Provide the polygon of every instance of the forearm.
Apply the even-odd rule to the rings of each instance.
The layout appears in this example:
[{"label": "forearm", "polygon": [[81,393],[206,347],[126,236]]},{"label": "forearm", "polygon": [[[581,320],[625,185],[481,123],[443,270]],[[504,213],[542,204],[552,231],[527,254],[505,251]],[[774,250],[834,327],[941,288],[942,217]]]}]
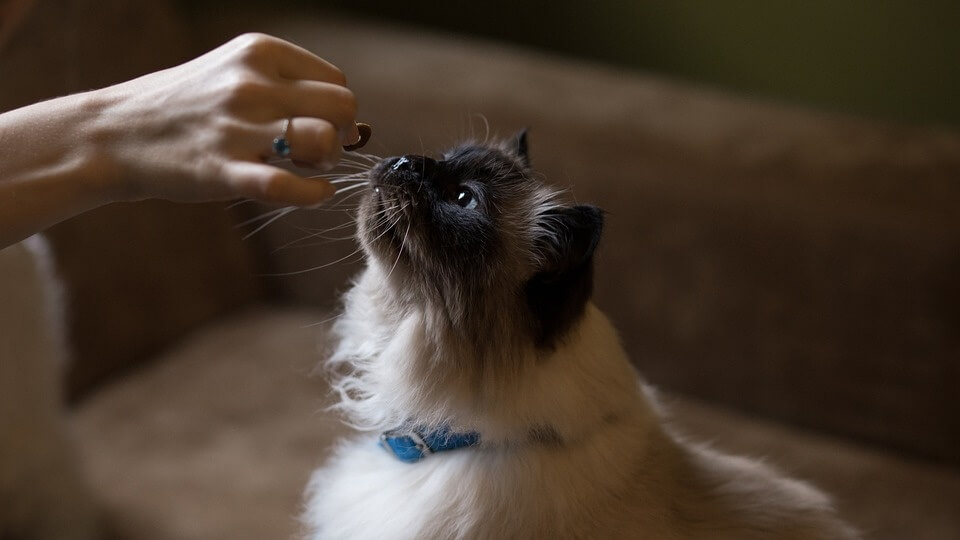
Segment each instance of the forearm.
[{"label": "forearm", "polygon": [[330,182],[313,176],[305,178],[267,162],[274,156],[273,141],[280,134],[288,138],[289,159],[328,168],[339,160],[342,144],[351,144],[360,138],[355,122],[356,102],[338,68],[294,45],[262,34],[247,34],[187,63],[103,89],[51,100],[0,115],[0,249],[69,217],[110,202],[156,198],[192,202],[251,198],[271,203],[312,206],[330,198],[336,190]]},{"label": "forearm", "polygon": [[63,220],[111,201],[114,192],[108,166],[95,142],[96,136],[92,131],[101,107],[92,94],[79,94],[32,105],[0,115],[0,249],[16,242]]}]

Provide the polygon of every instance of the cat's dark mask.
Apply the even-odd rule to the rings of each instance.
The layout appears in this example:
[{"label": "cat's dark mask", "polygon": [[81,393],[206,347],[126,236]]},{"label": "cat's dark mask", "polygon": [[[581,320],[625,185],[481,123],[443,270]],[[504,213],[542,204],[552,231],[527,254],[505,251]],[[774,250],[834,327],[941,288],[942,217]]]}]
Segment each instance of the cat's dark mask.
[{"label": "cat's dark mask", "polygon": [[371,189],[361,202],[359,235],[367,252],[390,276],[390,284],[415,301],[431,302],[441,307],[454,325],[460,325],[467,334],[479,330],[475,325],[492,325],[520,328],[539,346],[550,346],[563,337],[582,314],[592,289],[592,259],[603,227],[603,212],[592,206],[566,206],[559,202],[556,191],[534,178],[528,155],[527,135],[525,131],[502,145],[470,144],[457,147],[437,159],[415,154],[385,159],[370,171]]}]

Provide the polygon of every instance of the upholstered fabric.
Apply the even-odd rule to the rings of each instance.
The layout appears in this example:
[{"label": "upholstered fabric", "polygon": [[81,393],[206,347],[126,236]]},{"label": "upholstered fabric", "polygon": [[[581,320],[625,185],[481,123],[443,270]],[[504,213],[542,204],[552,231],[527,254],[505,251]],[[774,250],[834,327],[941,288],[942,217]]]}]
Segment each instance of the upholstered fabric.
[{"label": "upholstered fabric", "polygon": [[[350,432],[326,409],[330,391],[322,376],[310,376],[321,356],[326,312],[311,310],[260,310],[223,320],[172,349],[148,367],[88,399],[76,414],[77,430],[94,487],[105,500],[121,531],[132,540],[241,540],[282,539],[297,531],[300,497],[311,470],[321,463],[334,439]],[[697,402],[667,395],[666,401],[678,426],[694,438],[714,441],[717,447],[763,458],[796,476],[808,479],[835,495],[843,515],[867,531],[870,539],[953,540],[960,526],[960,473],[949,468],[925,465],[843,441],[756,420]]]}]

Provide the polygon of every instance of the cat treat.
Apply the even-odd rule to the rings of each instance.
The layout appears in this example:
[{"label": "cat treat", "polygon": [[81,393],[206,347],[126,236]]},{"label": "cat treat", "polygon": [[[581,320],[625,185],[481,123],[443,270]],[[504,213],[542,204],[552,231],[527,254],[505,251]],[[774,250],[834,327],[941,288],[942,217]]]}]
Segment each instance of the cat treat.
[{"label": "cat treat", "polygon": [[350,145],[346,145],[342,148],[347,151],[354,151],[359,149],[366,145],[372,134],[372,129],[369,124],[357,122],[357,126],[360,136],[359,140],[354,144]]}]

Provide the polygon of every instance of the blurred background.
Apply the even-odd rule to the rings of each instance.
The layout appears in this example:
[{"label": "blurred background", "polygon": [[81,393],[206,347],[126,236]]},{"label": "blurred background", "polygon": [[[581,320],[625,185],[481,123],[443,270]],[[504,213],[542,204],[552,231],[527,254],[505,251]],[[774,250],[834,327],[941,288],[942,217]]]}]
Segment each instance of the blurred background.
[{"label": "blurred background", "polygon": [[[609,211],[597,272],[596,303],[610,315],[639,371],[665,392],[680,428],[723,448],[768,459],[794,475],[812,480],[837,496],[840,511],[875,538],[952,539],[960,535],[960,419],[954,399],[960,382],[960,143],[960,3],[950,1],[662,2],[470,2],[286,1],[0,0],[0,112],[54,96],[104,86],[187,60],[244,31],[263,31],[292,40],[343,67],[375,136],[365,150],[381,156],[440,150],[469,136],[506,136],[529,126],[533,164],[547,180]],[[67,295],[67,331],[73,359],[65,381],[82,455],[96,492],[133,538],[268,538],[289,536],[303,483],[337,432],[336,421],[320,414],[326,384],[306,376],[320,358],[325,324],[360,260],[351,241],[313,242],[309,235],[347,222],[350,201],[318,211],[295,212],[248,237],[270,209],[246,205],[183,205],[152,201],[108,206],[57,226],[48,232]]]},{"label": "blurred background", "polygon": [[[957,125],[960,121],[960,27],[960,3],[949,0],[931,0],[923,2],[810,0],[803,2],[770,2],[762,0],[731,0],[720,2],[681,0],[665,2],[603,0],[589,3],[561,0],[548,3],[493,0],[482,2],[457,2],[358,0],[325,2],[302,0],[292,3],[304,9],[324,8],[443,33],[466,35],[527,46],[539,51],[605,63],[756,97],[872,117],[930,125]],[[256,5],[249,2],[183,2],[185,8],[201,14],[226,11],[239,4]]]}]

